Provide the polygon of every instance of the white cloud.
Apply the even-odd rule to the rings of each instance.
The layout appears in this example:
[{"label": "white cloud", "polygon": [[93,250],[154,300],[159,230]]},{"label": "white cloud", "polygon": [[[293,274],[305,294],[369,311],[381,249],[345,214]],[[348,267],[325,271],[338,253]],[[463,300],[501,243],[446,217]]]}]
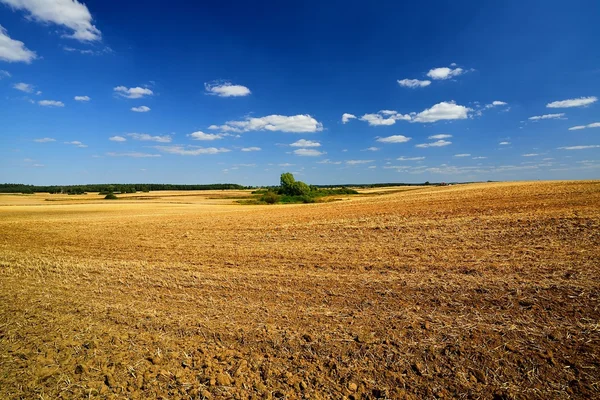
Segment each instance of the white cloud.
[{"label": "white cloud", "polygon": [[244,120],[240,121],[229,121],[224,125],[219,126],[215,125],[211,125],[208,129],[219,129],[225,132],[236,132],[259,131],[263,130],[270,131],[274,131],[300,133],[308,133],[322,131],[324,126],[310,115],[306,114],[304,115],[287,116],[279,115],[273,115],[257,118],[248,117]]},{"label": "white cloud", "polygon": [[555,114],[547,114],[539,116],[534,116],[527,118],[530,120],[535,121],[549,119],[562,119],[565,115],[565,113],[557,113]]},{"label": "white cloud", "polygon": [[87,102],[91,100],[89,96],[75,96],[74,99],[76,101],[83,102]]},{"label": "white cloud", "polygon": [[535,153],[528,153],[526,154],[521,155],[524,157],[530,157],[539,156],[539,154]]},{"label": "white cloud", "polygon": [[109,138],[110,141],[121,142],[125,142],[127,139],[121,136],[113,136]]},{"label": "white cloud", "polygon": [[138,152],[127,152],[121,153],[113,152],[109,152],[105,154],[112,157],[122,157],[143,158],[150,158],[161,157],[161,155],[159,154],[154,154]]},{"label": "white cloud", "polygon": [[560,147],[557,149],[570,150],[580,150],[596,148],[600,148],[600,145],[580,145],[578,146],[574,146]]},{"label": "white cloud", "polygon": [[37,58],[36,53],[26,48],[23,42],[11,38],[7,33],[6,29],[0,24],[0,60],[8,62],[22,62],[29,63]]},{"label": "white cloud", "polygon": [[374,151],[372,152],[378,151],[381,149],[377,147],[370,147],[363,150],[364,151]]},{"label": "white cloud", "polygon": [[594,95],[589,97],[582,97],[578,98],[559,101],[555,101],[547,104],[546,107],[551,108],[565,108],[580,107],[589,105],[599,100]]},{"label": "white cloud", "polygon": [[471,158],[474,160],[484,159],[487,159],[487,157],[483,156],[478,156],[476,157]]},{"label": "white cloud", "polygon": [[399,80],[397,81],[400,86],[411,88],[415,88],[426,87],[430,85],[431,81],[427,80],[409,79],[402,79],[404,80]]},{"label": "white cloud", "polygon": [[490,104],[488,104],[484,107],[487,109],[499,106],[503,106],[507,105],[507,103],[502,101],[496,101],[498,100],[494,101]]},{"label": "white cloud", "polygon": [[457,68],[453,69],[446,67],[442,67],[436,68],[430,70],[427,74],[427,76],[435,80],[443,80],[458,76],[464,73],[464,70],[461,68]]},{"label": "white cloud", "polygon": [[512,142],[504,141],[502,142],[500,142],[499,145],[510,145],[511,143]]},{"label": "white cloud", "polygon": [[60,102],[62,101],[48,100],[40,100],[42,101],[38,101],[38,104],[42,106],[49,107],[64,107],[64,103]]},{"label": "white cloud", "polygon": [[370,163],[374,162],[374,160],[348,160],[347,159],[346,164],[351,165],[367,164]]},{"label": "white cloud", "polygon": [[219,134],[211,134],[205,133],[201,131],[197,131],[190,134],[188,136],[195,140],[207,141],[218,140],[223,138],[223,135]]},{"label": "white cloud", "polygon": [[12,76],[9,72],[4,70],[0,70],[0,79],[6,78],[10,78]]},{"label": "white cloud", "polygon": [[356,119],[357,117],[355,115],[347,113],[344,113],[342,116],[342,123],[345,124],[351,119]]},{"label": "white cloud", "polygon": [[419,148],[438,147],[443,147],[451,144],[452,142],[444,140],[437,140],[437,141],[429,143],[425,143],[416,145],[415,147]]},{"label": "white cloud", "polygon": [[425,159],[425,157],[405,157],[403,156],[396,159],[399,161],[416,161]]},{"label": "white cloud", "polygon": [[142,133],[127,133],[127,135],[135,140],[144,141],[152,141],[162,143],[170,143],[172,139],[171,136],[167,135],[159,136],[152,136],[148,134]]},{"label": "white cloud", "polygon": [[316,162],[319,164],[328,164],[339,165],[343,163],[340,161],[335,161],[335,162],[331,160],[327,159],[324,160]]},{"label": "white cloud", "polygon": [[44,138],[34,139],[34,142],[43,143],[53,142],[57,141],[53,138],[50,138],[46,137]]},{"label": "white cloud", "polygon": [[113,51],[110,47],[106,46],[100,50],[83,49],[79,49],[66,46],[65,45],[62,49],[68,52],[77,52],[81,54],[90,55],[97,55],[108,54],[113,53]]},{"label": "white cloud", "polygon": [[64,144],[68,144],[73,145],[80,148],[84,148],[88,147],[88,146],[79,141],[72,141],[68,142],[64,142]]},{"label": "white cloud", "polygon": [[260,147],[244,147],[246,148],[242,148],[241,151],[246,152],[262,151]]},{"label": "white cloud", "polygon": [[600,127],[600,122],[595,122],[597,123],[591,123],[587,125],[575,126],[568,129],[572,131],[575,130],[580,130],[588,128],[596,128]]},{"label": "white cloud", "polygon": [[326,154],[325,152],[321,152],[315,149],[311,149],[301,148],[293,151],[294,154],[300,156],[320,156]]},{"label": "white cloud", "polygon": [[149,96],[153,95],[153,91],[147,88],[138,87],[128,88],[124,86],[118,86],[113,89],[118,95],[126,98],[133,99],[143,98],[145,96]]},{"label": "white cloud", "polygon": [[10,6],[14,9],[29,11],[28,19],[32,19],[44,23],[52,23],[66,27],[74,31],[71,35],[64,36],[81,41],[97,41],[101,40],[101,33],[92,23],[92,17],[86,5],[76,0],[0,0],[1,2]]},{"label": "white cloud", "polygon": [[20,91],[27,93],[31,93],[34,91],[34,87],[33,85],[21,82],[13,85],[13,88]]},{"label": "white cloud", "polygon": [[449,134],[437,134],[435,135],[429,136],[428,139],[445,139],[450,138],[453,136]]},{"label": "white cloud", "polygon": [[385,137],[381,137],[375,140],[378,142],[387,143],[401,143],[408,142],[412,138],[401,135],[393,135],[391,136]]},{"label": "white cloud", "polygon": [[247,87],[240,85],[234,85],[229,82],[225,82],[223,83],[205,83],[205,87],[207,94],[216,95],[220,97],[237,97],[250,95],[251,91]]},{"label": "white cloud", "polygon": [[426,123],[435,122],[441,120],[455,120],[468,118],[468,113],[473,110],[462,105],[458,105],[453,101],[448,102],[443,102],[436,104],[429,109],[427,109],[417,114],[413,119],[414,122],[419,122]]},{"label": "white cloud", "polygon": [[185,147],[180,145],[175,145],[171,146],[155,146],[155,148],[166,153],[173,154],[189,156],[193,156],[209,154],[215,154],[227,152],[231,150],[224,148],[218,148],[212,147],[206,148],[193,146],[189,146]]},{"label": "white cloud", "polygon": [[454,157],[468,157],[472,155],[467,153],[462,153],[460,154],[455,154]]},{"label": "white cloud", "polygon": [[133,107],[132,106],[131,111],[141,113],[149,112],[151,109],[149,107],[145,106],[141,106],[139,107]]},{"label": "white cloud", "polygon": [[290,144],[291,147],[305,147],[303,148],[310,147],[320,147],[321,145],[319,142],[315,141],[314,141],[302,139]]},{"label": "white cloud", "polygon": [[398,120],[411,121],[411,115],[403,115],[395,111],[389,110],[382,110],[377,113],[371,114],[367,114],[363,115],[360,119],[362,121],[368,122],[369,125],[374,126],[380,126],[393,125]]},{"label": "white cloud", "polygon": [[278,166],[283,167],[295,166],[294,165],[296,164],[285,163],[281,163],[283,164],[278,164]]}]

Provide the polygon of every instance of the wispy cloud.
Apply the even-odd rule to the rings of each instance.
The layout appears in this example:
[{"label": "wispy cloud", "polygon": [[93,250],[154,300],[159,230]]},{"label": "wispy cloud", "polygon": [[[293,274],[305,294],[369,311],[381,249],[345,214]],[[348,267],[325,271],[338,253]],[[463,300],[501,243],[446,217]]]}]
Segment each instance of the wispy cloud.
[{"label": "wispy cloud", "polygon": [[407,142],[411,140],[411,139],[412,138],[401,135],[391,135],[393,136],[384,137],[380,137],[376,139],[377,142],[386,143],[402,143]]},{"label": "wispy cloud", "polygon": [[449,134],[437,134],[435,135],[429,136],[428,139],[436,140],[443,139],[451,138],[453,136]]},{"label": "wispy cloud", "polygon": [[33,93],[34,89],[34,87],[33,85],[21,82],[19,83],[15,83],[13,86],[14,89],[27,93]]},{"label": "wispy cloud", "polygon": [[416,161],[423,160],[426,158],[424,157],[405,157],[403,156],[396,159],[399,161]]},{"label": "wispy cloud", "polygon": [[22,10],[28,12],[27,19],[34,20],[46,24],[51,23],[68,28],[74,32],[68,35],[63,36],[84,42],[101,41],[101,32],[92,23],[93,19],[86,5],[77,1],[67,0],[0,0],[0,2],[4,3],[16,10]]},{"label": "wispy cloud", "polygon": [[259,147],[245,147],[241,149],[241,151],[246,152],[250,152],[261,151],[261,148]]},{"label": "wispy cloud", "polygon": [[207,94],[215,95],[221,97],[241,97],[250,95],[251,93],[250,89],[245,86],[239,85],[235,85],[229,82],[214,82],[210,83],[205,83],[205,88]]},{"label": "wispy cloud", "polygon": [[74,99],[75,101],[84,102],[88,102],[92,99],[88,96],[75,96]]},{"label": "wispy cloud", "polygon": [[133,107],[132,106],[131,111],[141,113],[149,112],[152,109],[146,106],[140,106],[138,107]]},{"label": "wispy cloud", "polygon": [[224,135],[220,134],[213,134],[205,133],[201,131],[197,131],[187,135],[190,137],[195,140],[206,141],[211,141],[216,140],[223,139]]},{"label": "wispy cloud", "polygon": [[567,150],[583,150],[587,149],[600,148],[600,145],[577,145],[579,146],[574,146],[558,147],[558,149]]},{"label": "wispy cloud", "polygon": [[420,148],[439,147],[443,147],[452,144],[452,142],[444,140],[436,140],[438,141],[428,143],[424,143],[416,145],[415,147]]},{"label": "wispy cloud", "polygon": [[38,101],[38,104],[45,107],[63,107],[65,106],[63,102],[59,101],[51,100],[40,100],[42,101]]},{"label": "wispy cloud", "polygon": [[594,95],[589,97],[583,97],[572,99],[557,101],[552,102],[547,104],[546,107],[551,108],[562,108],[583,107],[592,104],[598,100]]},{"label": "wispy cloud", "polygon": [[319,156],[326,154],[326,152],[322,152],[315,149],[311,149],[301,148],[293,151],[294,154],[300,156],[308,156],[312,157]]},{"label": "wispy cloud", "polygon": [[20,41],[12,39],[8,34],[6,29],[0,24],[0,60],[11,63],[14,62],[23,62],[29,64],[38,57],[35,52],[30,50]]},{"label": "wispy cloud", "polygon": [[135,99],[142,98],[146,96],[150,96],[154,94],[152,90],[147,88],[137,87],[128,88],[124,86],[118,86],[113,89],[116,94],[123,97],[130,99]]},{"label": "wispy cloud", "polygon": [[557,113],[553,114],[548,114],[537,116],[533,116],[528,118],[529,120],[536,121],[548,119],[564,119],[565,113]]},{"label": "wispy cloud", "polygon": [[34,142],[41,143],[46,143],[53,142],[57,141],[53,138],[45,137],[44,138],[34,139]]},{"label": "wispy cloud", "polygon": [[121,153],[113,152],[109,152],[105,155],[112,157],[121,157],[142,158],[152,158],[161,157],[161,155],[159,154],[155,154],[139,152],[125,152]]},{"label": "wispy cloud", "polygon": [[64,144],[74,145],[75,146],[79,148],[87,148],[88,146],[79,141],[67,141],[69,142],[64,142]]},{"label": "wispy cloud", "polygon": [[401,80],[397,80],[398,84],[403,87],[412,88],[421,88],[429,86],[432,82],[428,80],[408,79],[403,79]]},{"label": "wispy cloud", "polygon": [[333,161],[329,159],[325,159],[321,161],[316,162],[319,164],[326,164],[339,165],[343,163],[340,161]]},{"label": "wispy cloud", "polygon": [[148,134],[142,133],[127,133],[126,135],[130,137],[135,140],[142,141],[150,141],[162,143],[169,143],[172,141],[172,137],[168,135],[158,136],[160,135],[153,136]]},{"label": "wispy cloud", "polygon": [[467,153],[466,153],[463,153],[459,154],[455,154],[454,157],[459,157],[457,158],[465,157],[469,157],[472,155]]},{"label": "wispy cloud", "polygon": [[382,110],[377,113],[368,114],[364,114],[360,119],[361,121],[365,121],[371,126],[387,126],[395,124],[397,120],[411,121],[411,115],[404,115],[392,110]]},{"label": "wispy cloud", "polygon": [[113,136],[109,138],[110,141],[119,142],[125,142],[127,139],[121,136]]},{"label": "wispy cloud", "polygon": [[600,122],[594,122],[596,123],[592,123],[585,125],[575,126],[568,129],[572,131],[575,130],[580,130],[588,128],[600,128]]},{"label": "wispy cloud", "polygon": [[181,155],[188,156],[209,155],[223,153],[231,151],[225,148],[221,148],[209,147],[208,148],[192,146],[172,145],[174,146],[155,146],[155,148],[163,152],[171,154]]},{"label": "wispy cloud", "polygon": [[355,165],[366,164],[374,162],[376,160],[348,160],[347,159],[346,164],[351,165]]},{"label": "wispy cloud", "polygon": [[301,147],[305,148],[310,147],[319,147],[321,146],[320,142],[316,141],[301,139],[289,145],[292,147]]}]

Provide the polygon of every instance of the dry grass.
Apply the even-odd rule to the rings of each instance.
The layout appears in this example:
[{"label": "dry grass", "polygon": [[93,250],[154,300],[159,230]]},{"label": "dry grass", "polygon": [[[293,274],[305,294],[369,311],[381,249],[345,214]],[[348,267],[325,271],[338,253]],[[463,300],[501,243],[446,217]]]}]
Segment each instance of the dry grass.
[{"label": "dry grass", "polygon": [[164,192],[150,193],[151,200],[101,201],[91,195],[48,203],[45,196],[0,196],[0,339],[0,398],[274,398],[592,398],[600,396],[600,283],[600,181],[482,184],[401,191],[324,204],[261,206],[235,206],[234,194]]}]

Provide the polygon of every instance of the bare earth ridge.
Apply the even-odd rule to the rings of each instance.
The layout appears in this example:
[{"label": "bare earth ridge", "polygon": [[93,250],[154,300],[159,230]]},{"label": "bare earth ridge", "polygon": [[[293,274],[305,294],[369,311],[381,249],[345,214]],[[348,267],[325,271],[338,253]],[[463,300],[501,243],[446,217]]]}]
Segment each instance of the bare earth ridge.
[{"label": "bare earth ridge", "polygon": [[110,398],[231,398],[346,399],[402,398],[587,399],[600,397],[600,181],[560,182],[495,183],[385,190],[328,203],[304,205],[242,206],[229,197],[248,195],[243,192],[160,192],[130,195],[125,200],[103,201],[101,196],[0,195],[0,399]]}]

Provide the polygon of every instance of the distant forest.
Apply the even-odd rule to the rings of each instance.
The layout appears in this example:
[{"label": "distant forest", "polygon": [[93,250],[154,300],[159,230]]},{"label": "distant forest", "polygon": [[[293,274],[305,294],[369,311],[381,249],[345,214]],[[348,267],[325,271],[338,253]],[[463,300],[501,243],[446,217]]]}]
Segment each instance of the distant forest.
[{"label": "distant forest", "polygon": [[[0,193],[16,193],[31,194],[35,193],[66,194],[83,194],[89,192],[112,193],[130,193],[156,191],[175,190],[185,191],[188,190],[206,190],[257,189],[261,186],[245,186],[237,184],[96,184],[74,185],[57,185],[43,186],[5,183],[0,185]],[[397,186],[415,186],[430,185],[428,181],[424,183],[386,183],[364,184],[324,185],[312,185],[319,188],[337,188],[341,187],[360,188],[371,188]],[[433,182],[431,185],[438,185]]]}]

